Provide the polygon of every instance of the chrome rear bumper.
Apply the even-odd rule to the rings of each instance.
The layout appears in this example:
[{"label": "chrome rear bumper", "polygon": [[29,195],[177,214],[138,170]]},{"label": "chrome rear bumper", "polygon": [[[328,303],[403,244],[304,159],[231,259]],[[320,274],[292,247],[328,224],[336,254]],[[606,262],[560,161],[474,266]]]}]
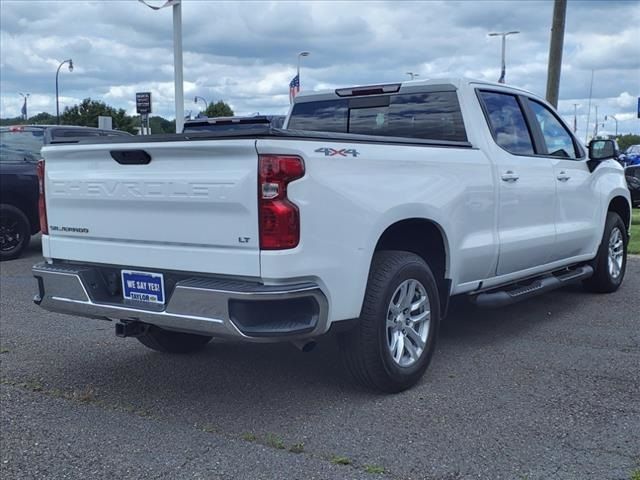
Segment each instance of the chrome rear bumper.
[{"label": "chrome rear bumper", "polygon": [[109,289],[103,270],[96,266],[61,263],[47,264],[43,263],[34,266],[32,272],[38,280],[39,292],[34,299],[35,303],[49,311],[105,320],[137,321],[167,329],[212,336],[241,339],[258,342],[289,341],[316,337],[327,332],[328,303],[325,296],[318,285],[309,282],[285,285],[266,285],[250,282],[207,277],[181,275],[171,290],[166,292],[167,304],[156,306],[122,299],[122,295]]}]

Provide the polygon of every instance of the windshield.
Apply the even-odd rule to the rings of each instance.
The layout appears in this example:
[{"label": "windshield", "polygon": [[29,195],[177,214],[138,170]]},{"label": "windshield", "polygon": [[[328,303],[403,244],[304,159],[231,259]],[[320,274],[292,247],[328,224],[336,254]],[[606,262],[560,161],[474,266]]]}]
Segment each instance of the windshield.
[{"label": "windshield", "polygon": [[0,161],[5,162],[23,160],[36,160],[40,158],[40,151],[44,143],[44,129],[38,128],[14,127],[0,130]]},{"label": "windshield", "polygon": [[639,154],[640,154],[640,145],[632,145],[627,149],[626,153]]}]

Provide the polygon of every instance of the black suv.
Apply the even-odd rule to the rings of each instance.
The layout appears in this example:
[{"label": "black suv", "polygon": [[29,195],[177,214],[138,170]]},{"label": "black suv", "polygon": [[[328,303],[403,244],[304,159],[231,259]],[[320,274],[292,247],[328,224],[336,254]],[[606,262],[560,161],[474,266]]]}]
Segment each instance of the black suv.
[{"label": "black suv", "polygon": [[131,135],[124,132],[87,127],[42,125],[38,126],[25,125],[21,126],[0,127],[0,260],[17,259],[28,244],[31,236],[39,231],[37,162],[40,158],[40,151],[43,146],[52,143],[74,142],[81,138],[100,136],[114,136]]},{"label": "black suv", "polygon": [[631,194],[632,203],[633,207],[640,207],[640,164],[626,167],[625,172],[626,181]]}]

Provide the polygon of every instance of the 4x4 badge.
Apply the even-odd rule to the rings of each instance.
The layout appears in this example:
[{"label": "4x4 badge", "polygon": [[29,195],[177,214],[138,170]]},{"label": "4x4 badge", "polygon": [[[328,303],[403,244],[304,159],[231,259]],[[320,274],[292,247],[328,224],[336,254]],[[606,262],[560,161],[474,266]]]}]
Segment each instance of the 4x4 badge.
[{"label": "4x4 badge", "polygon": [[322,147],[315,150],[315,152],[320,153],[324,153],[325,156],[341,156],[345,157],[349,155],[356,157],[360,154],[356,149],[337,149],[326,147]]}]

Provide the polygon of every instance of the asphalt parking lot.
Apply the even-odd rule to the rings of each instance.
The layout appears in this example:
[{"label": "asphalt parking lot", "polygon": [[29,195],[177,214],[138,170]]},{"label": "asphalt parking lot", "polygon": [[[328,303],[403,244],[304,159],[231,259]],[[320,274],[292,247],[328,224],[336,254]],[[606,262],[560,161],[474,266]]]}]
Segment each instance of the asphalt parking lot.
[{"label": "asphalt parking lot", "polygon": [[333,340],[325,338],[312,353],[302,353],[288,345],[244,345],[212,342],[202,353],[185,356],[166,356],[146,349],[134,339],[115,338],[112,323],[74,318],[40,311],[31,301],[35,286],[29,267],[39,260],[39,243],[36,239],[23,259],[2,263],[0,291],[1,433],[0,473],[3,479],[39,478],[270,479],[628,479],[640,465],[640,257],[630,258],[626,281],[619,292],[605,296],[591,295],[574,286],[501,310],[479,310],[463,302],[456,302],[440,337],[437,351],[428,373],[418,386],[399,395],[380,395],[356,387],[342,369]]}]

